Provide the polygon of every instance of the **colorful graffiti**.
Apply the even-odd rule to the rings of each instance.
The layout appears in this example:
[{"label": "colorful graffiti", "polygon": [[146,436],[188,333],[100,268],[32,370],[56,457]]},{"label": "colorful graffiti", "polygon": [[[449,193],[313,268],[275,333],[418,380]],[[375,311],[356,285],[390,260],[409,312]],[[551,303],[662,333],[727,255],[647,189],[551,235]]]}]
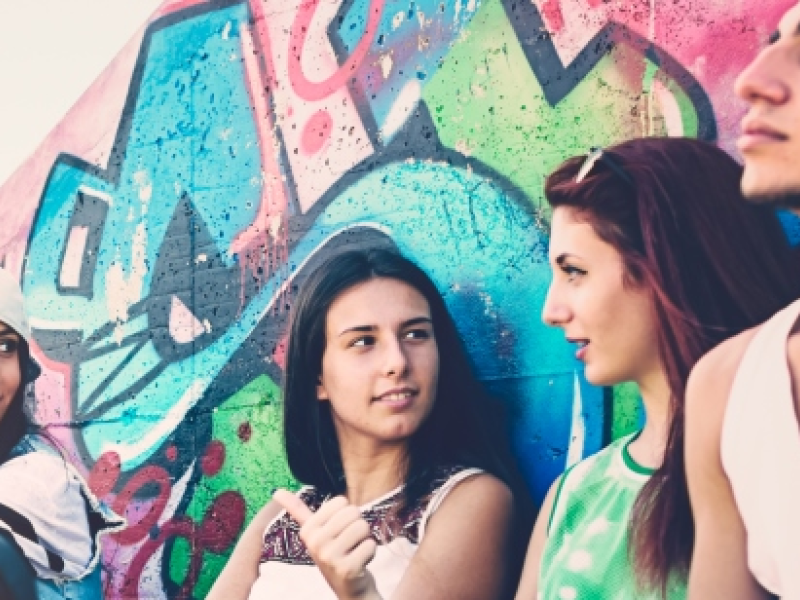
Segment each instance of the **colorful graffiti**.
[{"label": "colorful graffiti", "polygon": [[[565,157],[636,135],[695,135],[731,148],[740,109],[730,94],[732,80],[791,0],[729,3],[722,0],[603,2],[596,0],[342,0],[186,0],[166,2],[131,55],[109,69],[115,85],[97,85],[68,119],[86,138],[80,153],[62,128],[30,163],[1,189],[0,256],[21,275],[45,376],[37,386],[37,416],[72,452],[97,492],[132,524],[103,548],[107,598],[203,598],[245,525],[277,485],[294,485],[281,451],[279,390],[286,323],[293,291],[322,259],[341,247],[394,246],[421,264],[436,280],[455,316],[480,375],[513,417],[513,445],[533,495],[539,499],[559,471],[636,424],[636,393],[602,391],[587,385],[560,334],[544,327],[538,319],[550,275],[546,260],[546,214],[540,194],[544,175]],[[119,115],[100,109],[122,84],[127,93]]]}]

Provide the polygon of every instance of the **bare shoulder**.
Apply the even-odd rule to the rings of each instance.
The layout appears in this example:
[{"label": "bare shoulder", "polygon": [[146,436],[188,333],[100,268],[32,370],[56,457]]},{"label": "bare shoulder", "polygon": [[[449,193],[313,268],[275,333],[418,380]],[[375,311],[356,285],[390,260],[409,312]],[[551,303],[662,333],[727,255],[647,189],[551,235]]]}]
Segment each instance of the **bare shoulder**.
[{"label": "bare shoulder", "polygon": [[[746,350],[753,338],[761,326],[757,326],[740,333],[721,343],[706,354],[698,361],[692,370],[687,385],[687,413],[706,414],[715,408],[724,410],[737,371]],[[800,344],[797,351],[800,358]]]},{"label": "bare shoulder", "polygon": [[512,510],[513,498],[512,493],[508,486],[498,478],[490,474],[480,473],[469,477],[457,483],[442,501],[439,507],[431,517],[430,524],[430,530],[434,529],[438,523],[449,522],[459,522],[463,523],[462,519],[469,519],[471,523],[476,524],[480,522],[503,522],[510,518]]},{"label": "bare shoulder", "polygon": [[467,478],[458,483],[443,502],[443,508],[448,502],[452,504],[461,503],[472,503],[489,504],[497,506],[511,506],[512,494],[508,486],[498,478],[488,473],[481,473]]}]

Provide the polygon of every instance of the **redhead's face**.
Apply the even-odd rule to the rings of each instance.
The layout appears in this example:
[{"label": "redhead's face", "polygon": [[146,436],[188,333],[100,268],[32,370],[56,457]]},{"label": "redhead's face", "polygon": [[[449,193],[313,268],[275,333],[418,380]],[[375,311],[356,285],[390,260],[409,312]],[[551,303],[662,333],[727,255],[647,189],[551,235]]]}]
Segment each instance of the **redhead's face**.
[{"label": "redhead's face", "polygon": [[642,381],[661,369],[657,345],[657,332],[652,301],[646,290],[624,282],[624,267],[622,257],[615,248],[598,237],[591,225],[583,221],[571,207],[557,207],[553,213],[549,255],[554,273],[543,311],[543,320],[549,325],[563,328],[567,340],[575,344],[577,358],[585,363],[585,376],[593,385],[608,386],[627,381]]},{"label": "redhead's face", "polygon": [[[735,86],[736,94],[749,103],[749,111],[742,123],[742,134],[737,143],[745,161],[742,189],[746,196],[757,201],[780,201],[800,197],[800,2],[783,15],[775,38],[740,75]],[[796,202],[788,202],[791,208],[800,209]]]},{"label": "redhead's face", "polygon": [[340,441],[349,436],[391,444],[404,441],[415,432],[430,413],[435,399],[439,368],[439,358],[429,306],[424,297],[411,286],[394,279],[376,278],[344,291],[332,304],[326,317],[326,342],[317,394],[319,400],[330,402],[334,421]]},{"label": "redhead's face", "polygon": [[22,381],[18,352],[21,341],[19,335],[0,320],[0,420],[1,422]]}]

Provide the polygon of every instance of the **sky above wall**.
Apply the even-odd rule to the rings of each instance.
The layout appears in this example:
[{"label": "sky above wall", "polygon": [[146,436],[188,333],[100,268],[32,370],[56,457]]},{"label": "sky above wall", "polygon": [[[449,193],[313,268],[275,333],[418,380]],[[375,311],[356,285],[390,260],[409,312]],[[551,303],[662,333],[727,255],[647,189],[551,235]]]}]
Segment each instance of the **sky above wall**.
[{"label": "sky above wall", "polygon": [[0,187],[38,145],[160,4],[163,0],[38,0],[34,1],[0,0],[0,83],[4,92],[0,95]]}]

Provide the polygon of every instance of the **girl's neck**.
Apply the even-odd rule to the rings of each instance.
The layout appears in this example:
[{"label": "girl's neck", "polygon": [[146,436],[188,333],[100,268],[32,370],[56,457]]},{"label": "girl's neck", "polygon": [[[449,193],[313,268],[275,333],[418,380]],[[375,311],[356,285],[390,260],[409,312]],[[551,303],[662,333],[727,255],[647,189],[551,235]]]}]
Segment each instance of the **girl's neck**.
[{"label": "girl's neck", "polygon": [[406,454],[406,444],[376,447],[370,444],[358,445],[342,444],[340,449],[342,457],[342,463],[347,486],[345,495],[351,504],[359,506],[375,500],[400,486],[404,481]]},{"label": "girl's neck", "polygon": [[659,373],[637,382],[643,402],[645,413],[645,423],[639,436],[628,448],[632,458],[640,465],[647,468],[659,468],[663,462],[669,429],[671,391],[665,373]]}]

